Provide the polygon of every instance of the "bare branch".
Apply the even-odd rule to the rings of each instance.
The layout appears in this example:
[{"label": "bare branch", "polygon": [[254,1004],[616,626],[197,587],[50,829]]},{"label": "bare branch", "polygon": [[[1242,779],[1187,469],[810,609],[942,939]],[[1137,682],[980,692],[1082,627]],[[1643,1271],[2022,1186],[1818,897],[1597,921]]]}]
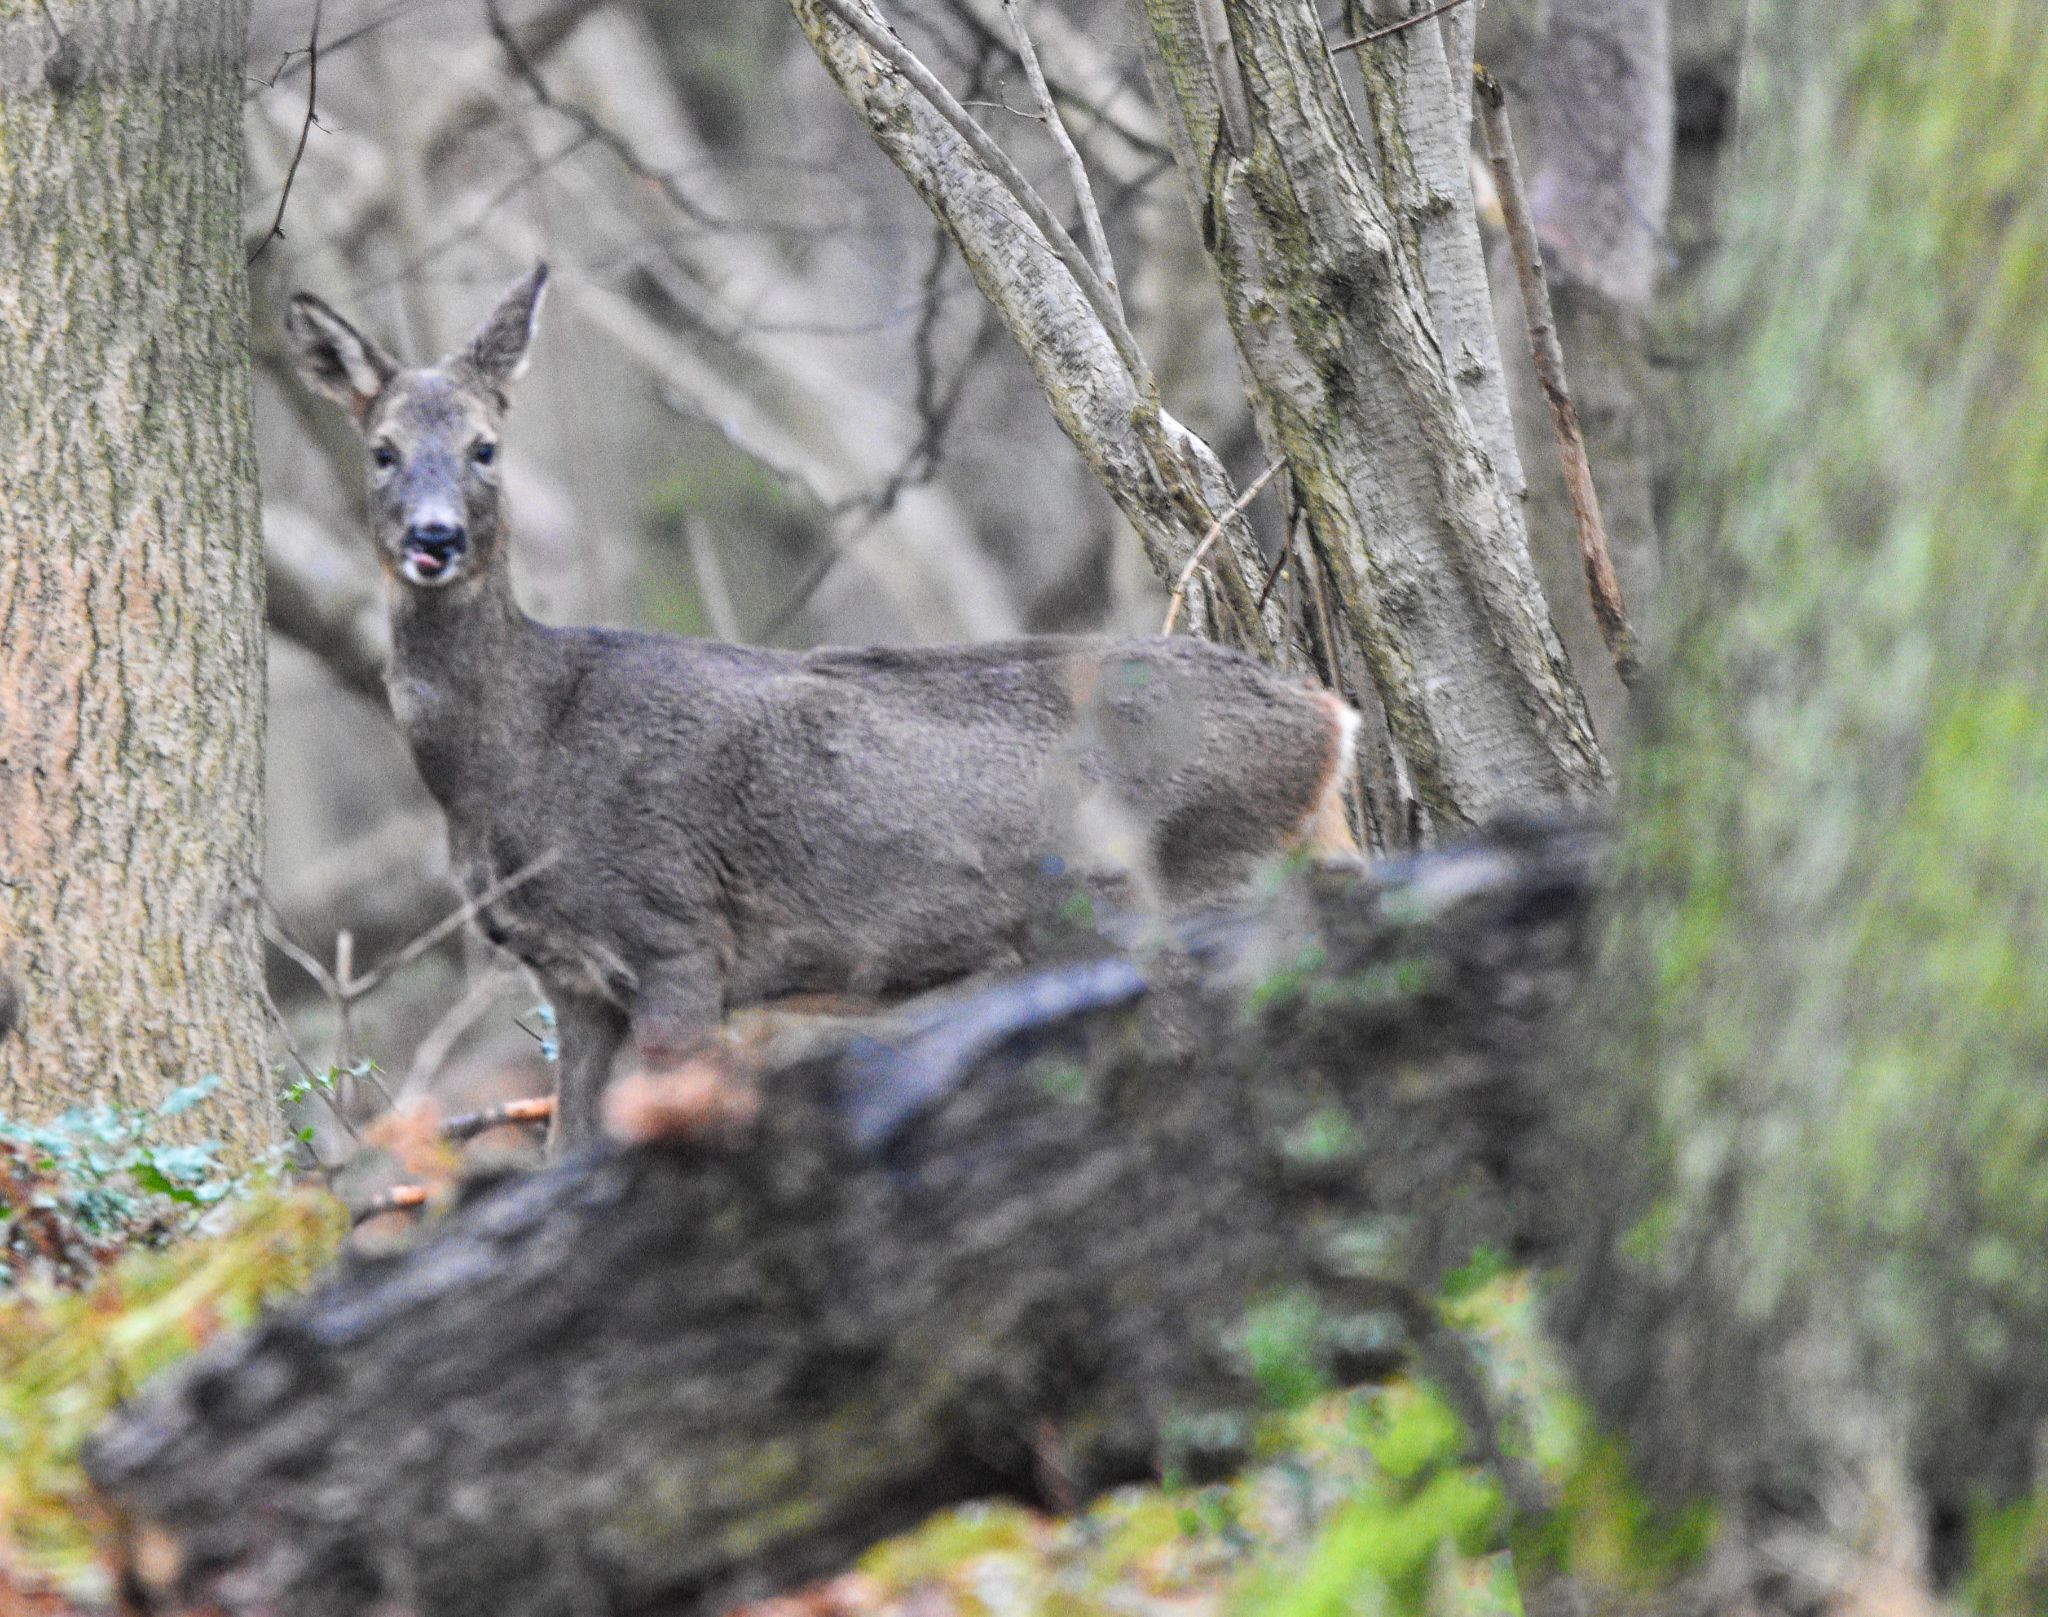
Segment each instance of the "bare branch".
[{"label": "bare branch", "polygon": [[716,549],[702,522],[694,517],[686,517],[682,524],[684,540],[698,587],[698,595],[713,633],[720,639],[737,643],[741,638],[740,624]]},{"label": "bare branch", "polygon": [[1592,607],[1616,670],[1624,685],[1634,687],[1640,672],[1638,643],[1627,614],[1611,559],[1583,434],[1568,385],[1534,222],[1531,216],[1505,109],[1505,95],[1498,81],[1483,68],[1477,70],[1480,112],[1525,312],[1532,360],[1550,412]]},{"label": "bare branch", "polygon": [[1466,3],[1466,0],[1444,0],[1442,3],[1422,12],[1371,30],[1362,35],[1330,46],[1332,53],[1353,50],[1401,32],[1438,17]]},{"label": "bare branch", "polygon": [[[1243,512],[1262,489],[1285,464],[1285,460],[1273,460],[1211,525],[1184,566],[1172,590],[1160,634],[1170,636],[1175,626],[1187,587],[1212,546],[1231,520]],[[1276,564],[1272,576],[1277,577],[1280,564]]]},{"label": "bare branch", "polygon": [[557,863],[561,856],[560,851],[551,849],[505,877],[493,882],[483,891],[361,977],[354,979],[350,986],[357,1000],[373,992],[397,972],[461,929],[485,909]]},{"label": "bare branch", "polygon": [[386,711],[384,671],[389,655],[389,626],[374,584],[315,519],[297,507],[274,502],[265,507],[263,527],[267,580],[267,621],[273,630],[312,653],[343,687]]},{"label": "bare branch", "polygon": [[968,145],[1009,192],[1058,258],[1066,266],[1108,332],[1135,381],[1146,394],[1155,391],[1149,367],[1127,325],[1118,300],[1012,160],[909,48],[868,10],[863,0],[815,0],[861,37],[867,45],[887,58]]},{"label": "bare branch", "polygon": [[282,224],[296,177],[316,116],[318,81],[319,36],[323,0],[315,0],[306,52],[308,63],[308,82],[305,112],[294,153],[283,182],[275,215],[265,235],[248,256],[247,263],[252,266],[274,241],[284,238]]},{"label": "bare branch", "polygon": [[1108,296],[1114,301],[1120,318],[1122,309],[1115,268],[1086,167],[1060,115],[1021,13],[1019,0],[1001,0],[1011,25],[1019,58],[1040,109],[1040,115],[1063,160],[1094,261]]},{"label": "bare branch", "polygon": [[[1001,172],[1009,159],[984,155],[993,144],[956,103],[949,114],[920,87],[935,82],[920,63],[915,74],[899,64],[909,54],[861,0],[791,0],[793,10],[821,60],[886,154],[906,176],[958,246],[978,285],[1019,346],[1063,429],[1140,538],[1155,573],[1170,581],[1234,491],[1212,448],[1162,408],[1156,393],[1133,370],[1080,275],[1101,286],[1076,249],[1062,254],[1037,221],[1043,202],[1033,210]],[[1288,631],[1276,611],[1262,616],[1254,600],[1265,565],[1249,527],[1239,519],[1227,531],[1236,566],[1215,570],[1219,588],[1190,594],[1189,611],[1198,632],[1233,641],[1265,656]],[[865,27],[844,20],[858,6]]]}]

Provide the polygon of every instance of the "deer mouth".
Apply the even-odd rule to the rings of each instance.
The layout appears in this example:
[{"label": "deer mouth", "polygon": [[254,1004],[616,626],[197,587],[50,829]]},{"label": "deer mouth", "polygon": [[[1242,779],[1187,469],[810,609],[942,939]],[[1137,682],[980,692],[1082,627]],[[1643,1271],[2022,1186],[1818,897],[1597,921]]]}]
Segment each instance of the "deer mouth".
[{"label": "deer mouth", "polygon": [[398,563],[400,574],[415,586],[438,587],[453,582],[459,573],[468,549],[466,539],[459,534],[408,534],[401,545]]}]

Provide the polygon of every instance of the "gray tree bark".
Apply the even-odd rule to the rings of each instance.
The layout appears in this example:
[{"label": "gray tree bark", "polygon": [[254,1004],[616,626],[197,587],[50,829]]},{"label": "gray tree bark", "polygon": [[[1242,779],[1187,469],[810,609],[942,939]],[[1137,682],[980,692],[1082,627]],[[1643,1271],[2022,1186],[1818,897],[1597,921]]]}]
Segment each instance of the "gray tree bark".
[{"label": "gray tree bark", "polygon": [[210,1073],[229,1080],[224,1103],[185,1123],[253,1147],[272,1136],[253,906],[261,830],[263,590],[250,419],[246,288],[240,235],[242,0],[0,2],[0,542],[0,951],[21,998],[17,1031],[0,1045],[0,1114],[33,1116],[108,1097],[141,1104]]},{"label": "gray tree bark", "polygon": [[1609,775],[1529,562],[1518,512],[1474,427],[1443,354],[1418,253],[1408,250],[1388,197],[1425,197],[1413,151],[1382,144],[1374,166],[1342,94],[1318,16],[1308,3],[1202,5],[1201,0],[1145,0],[1140,9],[1177,156],[1201,217],[1265,438],[1288,461],[1316,553],[1331,579],[1421,805],[1438,827],[1465,827],[1505,809],[1590,801],[1603,794]]},{"label": "gray tree bark", "polygon": [[[1716,276],[1706,328],[1722,341],[1689,395],[1697,459],[1677,509],[1670,581],[1679,631],[1625,799],[1629,869],[1584,1027],[1592,1074],[1576,1124],[1590,1148],[1564,1216],[1584,1240],[1564,1321],[1590,1392],[1667,1497],[1708,1497],[1787,1610],[1820,1605],[1829,1571],[1896,1550],[1910,1582],[1971,1566],[1994,1510],[2042,1493],[2048,1303],[2038,1255],[2048,1246],[2048,1127],[2039,1072],[2048,1014],[2039,962],[2048,950],[2048,617],[2040,611],[2041,512],[2048,507],[2048,368],[2037,268],[2048,259],[2048,206],[2032,177],[2048,166],[2048,121],[1976,118],[1969,109],[2035,104],[2048,43],[2028,0],[1886,5],[1777,0],[1754,9],[1724,269]],[[2035,1551],[1977,1588],[1982,1611],[2040,1611],[2048,1589]],[[1786,1505],[1825,1500],[1787,1535]]]}]

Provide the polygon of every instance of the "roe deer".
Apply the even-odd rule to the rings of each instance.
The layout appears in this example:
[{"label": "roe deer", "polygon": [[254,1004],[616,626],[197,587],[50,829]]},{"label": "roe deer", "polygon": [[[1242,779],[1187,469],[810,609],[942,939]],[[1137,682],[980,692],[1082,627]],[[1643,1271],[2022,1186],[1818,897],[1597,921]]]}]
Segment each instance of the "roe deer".
[{"label": "roe deer", "polygon": [[515,605],[502,526],[496,449],[509,386],[525,366],[547,276],[543,265],[512,287],[462,350],[430,368],[405,369],[317,297],[296,296],[286,326],[303,378],[349,411],[368,444],[370,504],[394,631],[386,686],[422,777],[447,814],[457,872],[473,897],[549,855],[553,861],[482,910],[483,931],[533,970],[558,1013],[561,1061],[554,1147],[590,1137],[616,1053],[628,1038],[644,1060],[677,1052],[736,1007],[803,992],[900,993],[1022,958],[1033,924],[1074,880],[1107,881],[1072,840],[1071,825],[1092,816],[1131,849],[1125,883],[1147,880],[1174,905],[1227,892],[1261,859],[1291,846],[1346,846],[1339,795],[1356,716],[1338,700],[1229,649],[1191,639],[1038,637],[976,646],[788,652],[657,634],[540,625]]}]

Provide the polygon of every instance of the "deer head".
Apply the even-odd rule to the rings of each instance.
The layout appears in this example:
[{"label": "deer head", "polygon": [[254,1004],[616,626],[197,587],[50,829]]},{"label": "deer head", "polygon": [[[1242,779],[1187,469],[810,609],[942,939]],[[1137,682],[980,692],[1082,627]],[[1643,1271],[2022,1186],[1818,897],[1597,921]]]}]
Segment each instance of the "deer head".
[{"label": "deer head", "polygon": [[345,407],[367,444],[371,521],[381,560],[390,575],[415,589],[441,589],[486,576],[501,560],[497,439],[509,405],[509,385],[524,371],[547,279],[544,263],[511,287],[462,348],[430,368],[406,369],[321,299],[302,292],[292,299],[285,328],[300,375],[311,388]]}]

